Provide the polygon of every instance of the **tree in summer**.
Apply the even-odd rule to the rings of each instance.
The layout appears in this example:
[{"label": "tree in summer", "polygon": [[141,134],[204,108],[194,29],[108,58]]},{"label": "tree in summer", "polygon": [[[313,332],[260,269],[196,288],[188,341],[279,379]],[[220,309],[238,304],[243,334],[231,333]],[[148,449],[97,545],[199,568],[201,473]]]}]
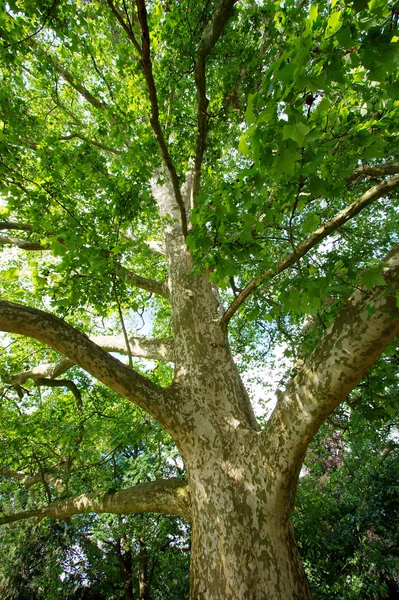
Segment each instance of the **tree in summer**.
[{"label": "tree in summer", "polygon": [[[43,468],[45,456],[24,453],[24,444],[13,444],[12,427],[5,441],[3,476],[19,478],[34,477],[42,484],[34,505],[21,502],[19,511],[1,515],[3,525],[30,517],[63,519],[86,512],[127,514],[150,511],[177,515],[192,523],[191,599],[311,599],[290,519],[298,478],[307,447],[323,421],[347,398],[399,332],[399,253],[397,225],[399,87],[398,6],[385,0],[275,3],[227,0],[203,2],[88,0],[9,0],[0,12],[1,41],[1,244],[13,250],[2,274],[4,299],[0,304],[0,331],[36,340],[15,371],[11,369],[18,338],[6,335],[4,358],[4,394],[20,406],[37,389],[61,388],[52,426],[63,428],[69,417],[60,397],[75,403],[74,437],[58,465],[63,481]],[[163,477],[123,489],[74,493],[68,465],[86,456],[80,452],[84,409],[79,382],[95,380],[148,413],[171,435],[184,461],[187,477]],[[256,418],[240,374],[243,363],[264,363],[270,350],[284,342],[296,363],[278,392],[277,405],[265,425]],[[133,333],[133,313],[151,314],[152,338]],[[153,359],[155,368],[141,366],[136,357]],[[127,355],[127,364],[112,354]]]},{"label": "tree in summer", "polygon": [[[334,598],[375,600],[384,598],[395,599],[399,593],[398,527],[398,488],[397,385],[395,381],[397,356],[393,354],[376,364],[357,390],[350,395],[348,402],[324,423],[312,442],[305,460],[306,474],[300,478],[293,516],[294,528],[314,596],[321,600]],[[380,394],[383,389],[387,395]]]}]

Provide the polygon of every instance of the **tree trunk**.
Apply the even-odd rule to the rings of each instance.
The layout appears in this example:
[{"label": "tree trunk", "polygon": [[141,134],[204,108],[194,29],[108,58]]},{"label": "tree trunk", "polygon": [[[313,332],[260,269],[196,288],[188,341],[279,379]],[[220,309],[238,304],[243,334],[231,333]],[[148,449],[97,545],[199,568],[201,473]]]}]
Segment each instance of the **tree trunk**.
[{"label": "tree trunk", "polygon": [[193,507],[191,570],[191,600],[311,600],[311,595],[297,547],[289,515],[296,485],[294,481],[290,490],[282,486],[283,474],[274,472],[269,461],[260,459],[259,446],[254,439],[252,445],[246,435],[247,443],[235,450],[229,440],[213,448],[213,452],[208,452],[203,448],[188,464]]},{"label": "tree trunk", "polygon": [[[172,311],[175,348],[175,374],[173,387],[176,400],[175,417],[169,428],[183,456],[188,473],[192,506],[191,600],[310,600],[311,596],[298,551],[289,517],[301,462],[293,461],[289,470],[271,450],[269,457],[265,432],[261,432],[254,415],[249,398],[232,357],[226,331],[220,322],[220,299],[207,274],[192,276],[192,262],[183,238],[175,231],[165,237],[169,267],[169,286]],[[163,193],[161,201],[167,202],[169,194]]]},{"label": "tree trunk", "polygon": [[139,562],[139,592],[140,600],[149,600],[150,596],[149,591],[148,568],[148,553],[146,545],[144,541],[140,539],[139,542],[140,547]]},{"label": "tree trunk", "polygon": [[202,519],[200,523],[194,523],[191,563],[191,600],[198,600],[311,600],[312,596],[305,576],[291,525],[283,526],[270,520],[266,538],[261,538],[255,530],[247,531],[237,523],[237,514],[229,514],[223,518]]},{"label": "tree trunk", "polygon": [[122,549],[121,544],[121,540],[118,540],[116,547],[116,552],[118,560],[120,573],[122,578],[125,600],[134,600],[133,588],[132,583],[132,559],[131,548],[125,552]]}]

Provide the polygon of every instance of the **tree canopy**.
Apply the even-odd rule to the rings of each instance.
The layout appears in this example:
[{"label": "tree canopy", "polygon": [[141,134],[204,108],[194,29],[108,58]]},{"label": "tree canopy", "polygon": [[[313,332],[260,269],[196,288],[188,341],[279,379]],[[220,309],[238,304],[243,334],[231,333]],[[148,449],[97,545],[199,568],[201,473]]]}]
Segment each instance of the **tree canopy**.
[{"label": "tree canopy", "polygon": [[[398,4],[385,0],[256,2],[171,0],[8,0],[0,9],[0,245],[4,248],[1,265],[0,331],[4,331],[1,370],[3,384],[0,476],[12,499],[0,521],[7,524],[30,517],[68,518],[81,512],[113,513],[169,512],[193,523],[192,598],[230,598],[234,588],[237,598],[256,598],[311,597],[295,552],[289,516],[306,447],[329,414],[349,397],[348,409],[363,389],[361,381],[373,364],[380,375],[377,394],[385,401],[368,409],[396,412],[389,377],[399,324],[398,230],[399,148],[399,63]],[[273,414],[256,417],[238,371],[262,380],[264,400],[268,398],[268,377],[260,375],[282,352],[288,362]],[[161,467],[140,469],[142,445],[157,448]],[[255,564],[291,573],[286,584],[264,576]],[[248,576],[238,583],[238,565],[245,563]]]}]

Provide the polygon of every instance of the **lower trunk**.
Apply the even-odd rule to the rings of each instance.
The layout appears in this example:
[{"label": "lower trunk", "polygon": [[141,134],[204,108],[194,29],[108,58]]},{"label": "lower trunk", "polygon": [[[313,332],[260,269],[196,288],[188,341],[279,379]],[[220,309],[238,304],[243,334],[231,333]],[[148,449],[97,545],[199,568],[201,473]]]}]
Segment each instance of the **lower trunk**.
[{"label": "lower trunk", "polygon": [[298,551],[291,524],[283,528],[271,523],[269,532],[266,538],[262,538],[255,532],[241,531],[237,523],[239,515],[233,516],[234,525],[226,519],[209,520],[205,528],[194,522],[191,562],[191,600],[311,600],[312,598]]},{"label": "lower trunk", "polygon": [[191,600],[311,600],[311,594],[298,551],[293,529],[288,516],[290,509],[286,494],[278,492],[283,478],[267,469],[262,462],[256,461],[249,447],[242,450],[245,457],[240,466],[230,454],[228,460],[220,458],[212,460],[209,456],[200,472],[191,470],[190,480],[193,502],[192,547],[191,562]]}]

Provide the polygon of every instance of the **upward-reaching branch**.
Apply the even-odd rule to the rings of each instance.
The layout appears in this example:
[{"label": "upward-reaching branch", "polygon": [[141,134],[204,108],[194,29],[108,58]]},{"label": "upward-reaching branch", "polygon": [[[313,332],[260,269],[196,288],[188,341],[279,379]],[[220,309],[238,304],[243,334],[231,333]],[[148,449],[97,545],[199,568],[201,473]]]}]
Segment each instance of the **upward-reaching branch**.
[{"label": "upward-reaching branch", "polygon": [[147,89],[151,106],[151,125],[158,142],[164,162],[169,172],[174,192],[175,198],[179,208],[181,221],[182,233],[186,237],[188,233],[187,217],[185,204],[182,195],[176,169],[171,158],[159,119],[159,108],[155,83],[153,75],[150,46],[150,37],[145,0],[136,0],[137,12],[142,34],[142,45],[141,64],[147,85]]},{"label": "upward-reaching branch", "polygon": [[[399,288],[399,244],[384,259],[382,265],[389,265],[382,272],[386,285],[367,290],[360,288],[354,292],[315,350],[305,361],[297,376],[289,383],[285,392],[281,394],[275,409],[268,423],[265,434],[271,459],[283,465],[288,475],[295,475],[295,469],[300,468],[302,458],[308,444],[323,421],[345,398],[366,373],[399,331],[399,308],[396,302],[396,292]],[[287,487],[295,482],[287,480]]]},{"label": "upward-reaching branch", "polygon": [[293,252],[289,254],[284,258],[276,263],[274,267],[262,273],[248,284],[239,294],[234,300],[222,318],[222,322],[226,325],[239,308],[247,299],[266,279],[270,280],[297,262],[299,258],[305,256],[314,246],[334,232],[340,227],[354,217],[375,200],[380,198],[391,191],[399,187],[399,174],[392,177],[371,188],[346,208],[341,211],[332,219],[317,229],[305,240],[298,245]]},{"label": "upward-reaching branch", "polygon": [[126,23],[123,16],[119,11],[112,0],[106,0],[111,10],[115,17],[122,27],[135,48],[139,56],[143,55],[142,54],[142,50],[135,36],[130,23]]},{"label": "upward-reaching branch", "polygon": [[0,330],[31,337],[48,345],[81,367],[97,379],[115,391],[149,412],[164,425],[171,427],[175,420],[172,391],[160,388],[145,377],[130,369],[117,359],[113,357],[83,334],[64,321],[48,313],[28,307],[0,300]]},{"label": "upward-reaching branch", "polygon": [[221,0],[215,11],[212,19],[205,31],[198,46],[195,69],[195,79],[197,90],[197,102],[198,106],[197,110],[198,128],[194,166],[194,174],[192,192],[192,201],[194,205],[199,192],[200,184],[202,163],[206,145],[206,141],[208,130],[208,118],[207,114],[208,100],[206,94],[206,59],[218,40],[222,32],[224,26],[230,16],[233,7],[237,0]]},{"label": "upward-reaching branch", "polygon": [[129,23],[126,23],[122,16],[116,8],[112,0],[107,0],[108,5],[135,48],[140,58],[140,62],[145,79],[151,107],[151,115],[150,122],[161,152],[164,163],[168,170],[173,188],[176,201],[179,207],[182,231],[183,234],[186,238],[188,231],[186,210],[180,187],[178,176],[167,145],[159,119],[159,108],[156,88],[153,74],[150,47],[150,38],[145,0],[136,0],[136,4],[141,31],[141,38],[142,46],[140,46]]}]

